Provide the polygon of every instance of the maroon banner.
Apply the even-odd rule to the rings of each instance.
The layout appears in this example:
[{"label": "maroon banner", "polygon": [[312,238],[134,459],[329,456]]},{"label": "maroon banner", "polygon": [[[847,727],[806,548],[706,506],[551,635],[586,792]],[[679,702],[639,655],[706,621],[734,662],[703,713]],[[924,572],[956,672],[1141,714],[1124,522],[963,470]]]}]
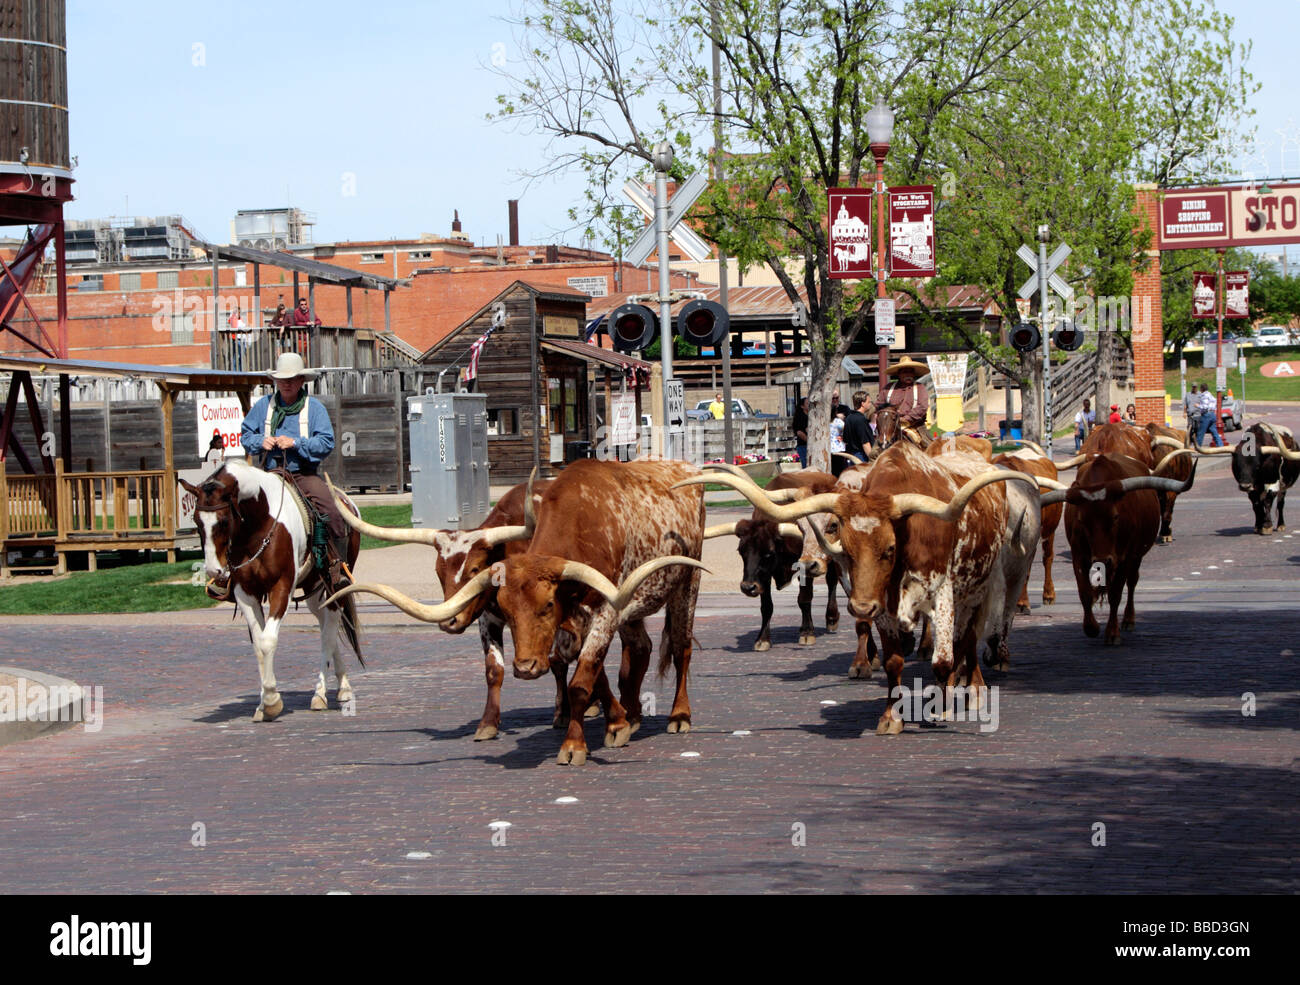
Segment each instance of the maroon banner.
[{"label": "maroon banner", "polygon": [[1192,317],[1205,318],[1214,317],[1216,313],[1216,274],[1212,272],[1194,272],[1193,277],[1193,284]]},{"label": "maroon banner", "polygon": [[1230,271],[1225,273],[1225,301],[1224,318],[1248,318],[1248,295],[1249,271]]},{"label": "maroon banner", "polygon": [[874,277],[871,262],[872,229],[871,224],[871,202],[874,192],[868,188],[840,188],[828,190],[828,214],[830,221],[830,279],[864,279]]},{"label": "maroon banner", "polygon": [[935,275],[934,220],[934,197],[933,186],[894,187],[889,189],[889,258],[891,276],[899,277],[929,277]]},{"label": "maroon banner", "polygon": [[1211,247],[1249,247],[1271,245],[1294,244],[1300,239],[1300,184],[1293,182],[1278,182],[1267,185],[1253,184],[1183,189],[1165,192],[1160,206],[1158,247],[1162,250]]}]

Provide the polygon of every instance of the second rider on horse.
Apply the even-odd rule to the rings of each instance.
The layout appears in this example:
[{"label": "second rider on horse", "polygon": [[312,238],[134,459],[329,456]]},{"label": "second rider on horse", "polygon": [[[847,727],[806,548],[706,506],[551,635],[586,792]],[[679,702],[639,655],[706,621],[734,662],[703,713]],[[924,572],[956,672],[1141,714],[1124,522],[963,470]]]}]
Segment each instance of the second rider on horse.
[{"label": "second rider on horse", "polygon": [[331,588],[336,589],[350,582],[341,576],[342,559],[346,558],[349,530],[324,480],[317,474],[320,466],[334,449],[334,434],[328,413],[320,401],[309,397],[305,384],[318,375],[307,367],[298,353],[283,353],[278,358],[275,371],[268,374],[276,383],[276,393],[261,398],[253,405],[242,424],[241,444],[254,460],[264,455],[263,467],[268,470],[281,469],[290,473],[295,485],[317,516],[311,546],[318,570]]}]

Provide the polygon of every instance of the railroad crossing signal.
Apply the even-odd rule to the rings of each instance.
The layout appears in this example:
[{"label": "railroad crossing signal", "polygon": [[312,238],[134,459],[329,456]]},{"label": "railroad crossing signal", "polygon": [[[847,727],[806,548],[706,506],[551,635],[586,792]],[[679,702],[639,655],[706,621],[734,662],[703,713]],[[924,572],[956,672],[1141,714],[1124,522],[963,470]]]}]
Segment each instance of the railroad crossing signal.
[{"label": "railroad crossing signal", "polygon": [[[708,178],[705,171],[697,171],[678,187],[669,203],[668,216],[669,236],[689,258],[698,262],[708,259],[712,253],[711,248],[687,226],[678,226],[681,220],[707,186]],[[655,213],[654,200],[636,183],[629,181],[624,186],[624,193],[651,221],[632,244],[625,254],[626,261],[634,265],[640,265],[656,248],[657,232],[654,222]]]},{"label": "railroad crossing signal", "polygon": [[[1063,299],[1068,301],[1073,298],[1074,290],[1054,272],[1072,252],[1070,247],[1063,243],[1047,259],[1046,271],[1048,278],[1048,286]],[[1028,299],[1039,290],[1038,256],[1030,247],[1022,244],[1016,255],[1035,272],[1018,290],[1018,295],[1022,298]]]},{"label": "railroad crossing signal", "polygon": [[641,304],[629,303],[620,306],[611,313],[609,320],[611,342],[617,351],[628,353],[644,350],[655,339],[656,325],[656,316],[651,309]]},{"label": "railroad crossing signal", "polygon": [[1037,349],[1041,341],[1041,335],[1038,328],[1031,322],[1019,322],[1010,333],[1010,342],[1016,350],[1022,352],[1030,352]]},{"label": "railroad crossing signal", "polygon": [[715,302],[697,298],[690,301],[679,311],[676,319],[677,333],[690,344],[702,347],[714,347],[716,351],[721,352],[721,345],[728,339],[729,315],[722,306]]},{"label": "railroad crossing signal", "polygon": [[1066,320],[1052,334],[1051,339],[1054,346],[1058,349],[1064,351],[1075,351],[1083,344],[1083,333],[1074,322]]}]

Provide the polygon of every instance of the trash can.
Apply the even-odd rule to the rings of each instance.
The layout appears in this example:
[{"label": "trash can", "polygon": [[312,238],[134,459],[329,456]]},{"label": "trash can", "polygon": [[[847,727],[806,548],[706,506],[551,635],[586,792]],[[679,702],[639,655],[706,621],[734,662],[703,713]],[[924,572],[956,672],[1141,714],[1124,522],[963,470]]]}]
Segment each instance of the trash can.
[{"label": "trash can", "polygon": [[591,457],[591,443],[588,441],[573,441],[566,443],[565,458],[565,463],[568,464],[580,459]]},{"label": "trash can", "polygon": [[1004,420],[999,423],[1000,437],[1003,439],[1020,439],[1023,437],[1022,424],[1022,419]]}]

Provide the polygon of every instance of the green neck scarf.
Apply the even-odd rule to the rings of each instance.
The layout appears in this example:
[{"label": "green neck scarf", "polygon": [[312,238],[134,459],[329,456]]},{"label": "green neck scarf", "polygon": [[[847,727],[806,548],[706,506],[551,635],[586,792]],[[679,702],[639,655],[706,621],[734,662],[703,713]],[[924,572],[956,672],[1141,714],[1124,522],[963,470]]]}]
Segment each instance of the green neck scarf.
[{"label": "green neck scarf", "polygon": [[276,393],[273,408],[271,423],[271,432],[274,436],[283,422],[290,415],[298,414],[303,410],[307,396],[305,387],[300,390],[297,400],[292,405],[285,405],[279,393]]}]

